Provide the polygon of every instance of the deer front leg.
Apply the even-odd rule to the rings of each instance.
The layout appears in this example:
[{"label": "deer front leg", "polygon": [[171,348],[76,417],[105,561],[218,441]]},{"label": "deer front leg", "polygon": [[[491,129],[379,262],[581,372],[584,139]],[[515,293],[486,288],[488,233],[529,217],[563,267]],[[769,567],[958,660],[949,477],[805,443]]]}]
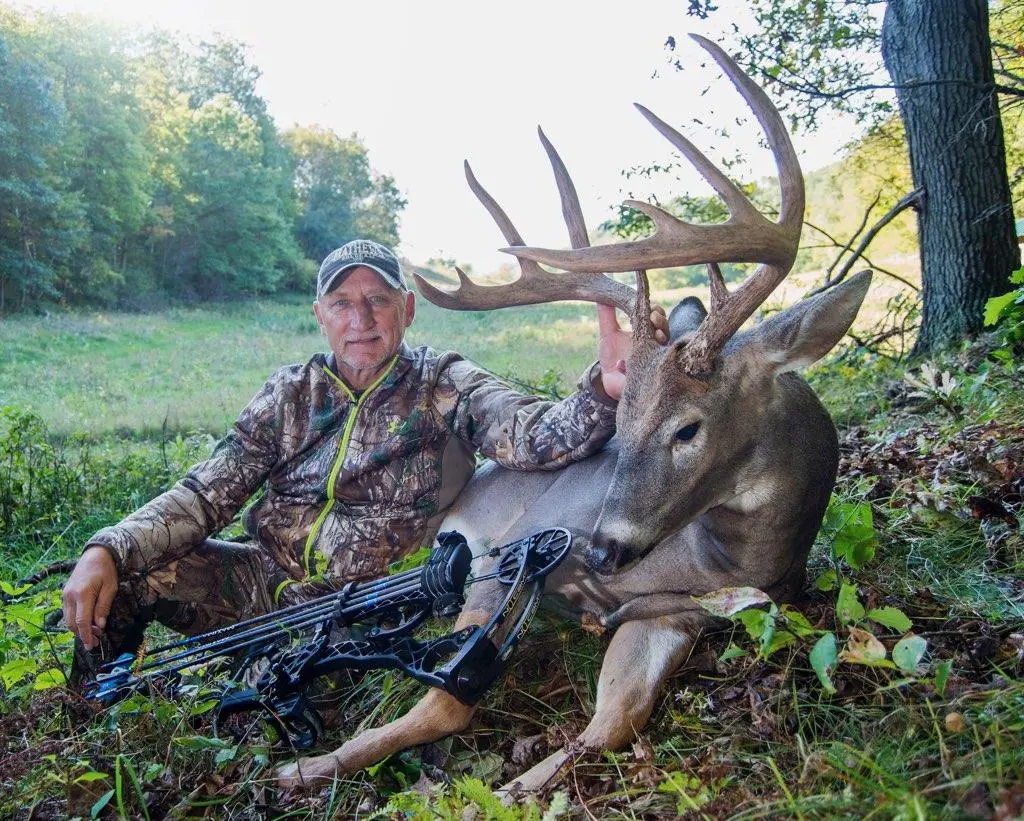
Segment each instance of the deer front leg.
[{"label": "deer front leg", "polygon": [[[329,754],[305,757],[276,769],[276,779],[279,787],[287,789],[298,788],[312,789],[330,783],[335,777],[357,771],[403,749],[428,743],[463,729],[468,725],[475,708],[466,706],[444,691],[432,688],[409,712],[389,723],[363,732]],[[463,610],[456,623],[455,630],[474,624],[485,624],[490,617],[490,613],[484,610]]]},{"label": "deer front leg", "polygon": [[554,781],[567,761],[579,750],[619,749],[632,740],[648,720],[665,681],[685,659],[692,645],[692,630],[686,628],[677,616],[624,623],[615,633],[605,656],[600,673],[594,717],[574,743],[554,753],[501,789],[511,795],[526,792],[538,792]]}]

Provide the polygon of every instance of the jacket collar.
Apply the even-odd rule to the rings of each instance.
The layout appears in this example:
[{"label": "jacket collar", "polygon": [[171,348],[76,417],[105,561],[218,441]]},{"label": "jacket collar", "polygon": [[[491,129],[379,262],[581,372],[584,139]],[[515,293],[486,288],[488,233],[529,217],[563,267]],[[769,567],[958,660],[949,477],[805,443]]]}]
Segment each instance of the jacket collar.
[{"label": "jacket collar", "polygon": [[[384,366],[388,371],[383,380],[372,385],[373,390],[389,389],[398,383],[410,369],[414,358],[413,352],[407,343],[403,340],[395,357]],[[356,397],[360,396],[363,392],[353,390],[339,373],[337,366],[335,354],[331,351],[323,355],[322,370],[331,382],[339,386],[346,394]]]}]

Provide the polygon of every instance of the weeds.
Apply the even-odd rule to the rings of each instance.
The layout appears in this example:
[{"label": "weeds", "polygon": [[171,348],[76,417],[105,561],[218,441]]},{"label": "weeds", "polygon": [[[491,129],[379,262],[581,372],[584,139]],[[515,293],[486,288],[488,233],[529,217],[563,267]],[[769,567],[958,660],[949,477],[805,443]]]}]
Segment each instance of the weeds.
[{"label": "weeds", "polygon": [[[271,767],[292,754],[271,749],[263,739],[212,738],[210,708],[216,687],[198,687],[189,699],[136,695],[106,710],[95,710],[61,687],[69,650],[69,634],[50,632],[45,618],[57,605],[55,587],[19,591],[15,580],[51,560],[71,556],[87,535],[161,491],[211,445],[206,435],[162,434],[163,444],[50,434],[40,417],[12,407],[0,412],[0,535],[6,543],[0,645],[1,815],[29,817],[416,818],[836,818],[1013,818],[1024,814],[1024,556],[1019,519],[1024,491],[1024,397],[1018,365],[1022,307],[1013,296],[999,309],[1000,322],[987,336],[945,356],[914,366],[854,347],[811,375],[841,429],[841,475],[808,567],[806,598],[794,603],[773,603],[754,590],[718,606],[723,626],[703,639],[686,668],[674,676],[642,736],[625,751],[579,756],[555,791],[535,803],[505,809],[492,790],[577,735],[590,718],[605,639],[552,617],[540,618],[502,683],[487,694],[467,733],[400,754],[308,796],[283,795],[272,786]],[[330,692],[326,748],[405,712],[424,690],[397,674],[380,671],[352,677]],[[547,365],[529,377],[547,389],[561,389]]]}]

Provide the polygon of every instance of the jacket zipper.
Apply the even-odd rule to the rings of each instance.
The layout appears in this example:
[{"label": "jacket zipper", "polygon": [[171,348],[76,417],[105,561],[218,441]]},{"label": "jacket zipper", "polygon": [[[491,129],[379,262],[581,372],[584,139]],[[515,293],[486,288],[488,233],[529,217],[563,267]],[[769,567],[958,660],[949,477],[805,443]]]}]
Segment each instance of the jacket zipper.
[{"label": "jacket zipper", "polygon": [[[314,522],[307,537],[304,552],[304,563],[308,581],[317,576],[316,556],[312,549],[323,522],[334,506],[335,498],[335,484],[344,460],[359,411],[369,396],[392,371],[398,359],[396,355],[381,374],[362,394],[356,402],[347,420],[338,454],[330,472],[327,482],[327,492],[328,500],[325,506]],[[354,395],[346,384],[328,369],[327,372],[347,394],[350,401],[354,399]]]}]

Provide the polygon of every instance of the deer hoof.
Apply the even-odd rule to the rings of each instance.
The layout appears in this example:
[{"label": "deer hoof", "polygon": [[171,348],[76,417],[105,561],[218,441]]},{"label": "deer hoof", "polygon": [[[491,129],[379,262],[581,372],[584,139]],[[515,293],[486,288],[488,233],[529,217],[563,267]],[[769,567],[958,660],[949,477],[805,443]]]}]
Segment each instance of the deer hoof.
[{"label": "deer hoof", "polygon": [[278,788],[285,790],[313,790],[330,784],[343,771],[338,760],[333,753],[324,755],[305,757],[279,767],[275,771],[275,778]]},{"label": "deer hoof", "polygon": [[572,756],[562,748],[546,758],[512,781],[496,791],[502,798],[504,804],[508,805],[523,797],[539,793],[556,781]]}]

